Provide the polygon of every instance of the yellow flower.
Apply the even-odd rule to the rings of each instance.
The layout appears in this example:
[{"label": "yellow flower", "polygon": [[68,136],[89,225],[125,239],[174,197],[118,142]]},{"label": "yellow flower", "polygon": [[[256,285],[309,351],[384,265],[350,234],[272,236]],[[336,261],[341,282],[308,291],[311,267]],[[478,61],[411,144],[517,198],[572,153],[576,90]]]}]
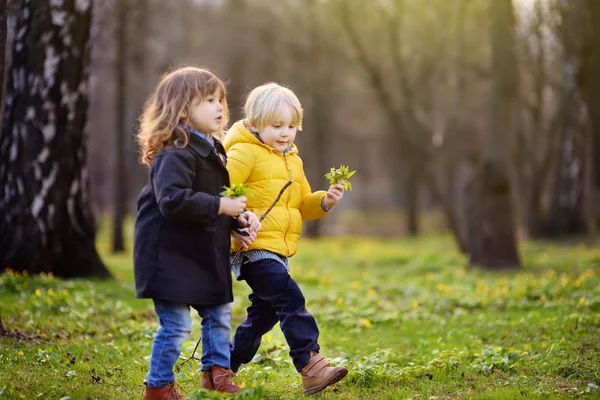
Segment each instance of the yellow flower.
[{"label": "yellow flower", "polygon": [[23,273],[24,276],[28,276],[29,274],[27,270],[24,270]]},{"label": "yellow flower", "polygon": [[46,275],[46,273],[42,271],[41,273],[40,271],[40,277],[45,277]]},{"label": "yellow flower", "polygon": [[48,299],[47,302],[48,305],[52,305],[52,300]]},{"label": "yellow flower", "polygon": [[51,296],[55,293],[54,292],[52,289],[48,289],[47,293],[49,293],[47,294]]},{"label": "yellow flower", "polygon": [[23,351],[19,351],[18,354],[19,357],[23,357],[24,355]]},{"label": "yellow flower", "polygon": [[256,382],[255,384],[254,382],[252,385],[252,388],[256,388],[257,386]]},{"label": "yellow flower", "polygon": [[63,294],[68,295],[68,293],[69,293],[67,289],[64,289],[63,292]]},{"label": "yellow flower", "polygon": [[269,341],[272,339],[272,334],[270,333],[266,335],[266,340]]},{"label": "yellow flower", "polygon": [[579,301],[579,304],[582,305],[585,303],[585,298],[583,297],[581,297]]},{"label": "yellow flower", "polygon": [[360,285],[359,282],[355,281],[350,285],[351,290],[352,289],[358,289]]},{"label": "yellow flower", "polygon": [[546,296],[543,292],[540,296],[540,300],[545,300]]},{"label": "yellow flower", "polygon": [[35,295],[39,297],[41,295],[41,291],[40,289],[36,289],[35,291]]},{"label": "yellow flower", "polygon": [[418,307],[418,304],[419,306],[418,302],[415,301],[414,303],[413,301],[412,308],[415,309]]},{"label": "yellow flower", "polygon": [[245,388],[246,386],[246,382],[244,381],[239,385],[241,389],[242,388]]},{"label": "yellow flower", "polygon": [[337,299],[337,304],[340,305],[344,303],[344,299],[341,297]]},{"label": "yellow flower", "polygon": [[38,348],[38,353],[42,353],[43,351],[43,349],[42,348]]},{"label": "yellow flower", "polygon": [[375,289],[369,289],[367,293],[368,296],[372,296],[375,295],[376,292]]},{"label": "yellow flower", "polygon": [[49,278],[53,278],[53,273],[51,272],[49,272],[48,275]]},{"label": "yellow flower", "polygon": [[560,341],[560,343],[564,343],[566,340],[563,336]]},{"label": "yellow flower", "polygon": [[332,166],[330,169],[330,172],[334,172],[335,170],[334,166],[333,168]]},{"label": "yellow flower", "polygon": [[543,348],[541,349],[546,349],[547,347],[547,343],[542,343],[541,347]]},{"label": "yellow flower", "polygon": [[364,319],[361,321],[361,325],[365,326],[366,327],[371,327],[372,325],[372,324],[368,319]]},{"label": "yellow flower", "polygon": [[282,348],[281,347],[281,343],[277,343],[275,347],[278,349]]}]

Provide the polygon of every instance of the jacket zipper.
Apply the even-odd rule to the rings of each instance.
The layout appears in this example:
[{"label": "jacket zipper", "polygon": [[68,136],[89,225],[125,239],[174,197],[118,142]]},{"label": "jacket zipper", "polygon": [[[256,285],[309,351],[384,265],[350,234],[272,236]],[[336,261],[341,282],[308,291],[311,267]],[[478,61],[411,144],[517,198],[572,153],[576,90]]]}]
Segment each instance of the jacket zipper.
[{"label": "jacket zipper", "polygon": [[[289,202],[291,198],[291,187],[289,191],[288,190],[288,195],[286,203],[286,209],[288,213],[288,223],[286,229],[284,233],[284,242],[286,246],[286,257],[289,257],[289,246],[287,240],[287,235],[288,233],[291,220],[291,216],[289,208]],[[288,180],[292,179],[291,167],[290,166],[286,157],[285,153],[282,153],[283,158],[288,172]]]}]

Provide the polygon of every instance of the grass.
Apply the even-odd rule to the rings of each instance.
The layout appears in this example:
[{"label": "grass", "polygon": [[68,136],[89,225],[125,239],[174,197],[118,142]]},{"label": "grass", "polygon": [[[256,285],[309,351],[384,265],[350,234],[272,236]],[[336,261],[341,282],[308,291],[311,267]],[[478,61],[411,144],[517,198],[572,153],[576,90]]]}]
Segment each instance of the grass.
[{"label": "grass", "polygon": [[[465,267],[465,258],[456,252],[449,237],[437,236],[414,239],[346,237],[302,241],[298,255],[292,259],[292,273],[304,290],[308,308],[320,323],[322,352],[333,362],[347,364],[351,372],[341,383],[313,397],[331,399],[509,399],[600,398],[600,249],[583,244],[521,243],[524,266],[521,272],[489,272]],[[128,399],[141,398],[153,335],[158,324],[149,300],[135,300],[131,254],[110,255],[106,230],[98,237],[98,248],[117,280],[109,282],[82,280],[62,281],[49,276],[25,276],[9,272],[0,277],[0,315],[6,329],[28,335],[36,340],[18,340],[14,337],[0,337],[0,399]],[[284,337],[278,327],[265,336],[255,362],[243,367],[235,380],[249,389],[246,398],[283,399],[303,398],[300,378],[293,368]],[[177,370],[177,379],[191,399],[216,398],[198,391],[200,363],[193,360]],[[243,320],[249,288],[242,282],[235,282],[234,328]],[[182,357],[188,358],[199,336],[199,320],[196,316],[191,339],[185,343]]]}]

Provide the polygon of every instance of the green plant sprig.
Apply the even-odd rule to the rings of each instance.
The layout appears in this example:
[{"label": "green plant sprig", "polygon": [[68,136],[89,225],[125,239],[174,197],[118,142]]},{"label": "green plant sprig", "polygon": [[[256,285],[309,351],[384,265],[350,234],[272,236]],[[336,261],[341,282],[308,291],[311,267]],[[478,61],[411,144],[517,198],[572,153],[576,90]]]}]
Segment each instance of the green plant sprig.
[{"label": "green plant sprig", "polygon": [[233,199],[238,198],[244,196],[249,197],[251,194],[251,190],[246,187],[243,183],[232,183],[230,187],[224,186],[223,187],[225,190],[219,194]]},{"label": "green plant sprig", "polygon": [[349,171],[349,166],[341,165],[338,169],[332,167],[329,173],[325,174],[325,178],[329,179],[330,186],[336,185],[342,181],[344,185],[344,189],[352,191],[352,186],[349,180],[356,172],[356,170],[352,171]]}]

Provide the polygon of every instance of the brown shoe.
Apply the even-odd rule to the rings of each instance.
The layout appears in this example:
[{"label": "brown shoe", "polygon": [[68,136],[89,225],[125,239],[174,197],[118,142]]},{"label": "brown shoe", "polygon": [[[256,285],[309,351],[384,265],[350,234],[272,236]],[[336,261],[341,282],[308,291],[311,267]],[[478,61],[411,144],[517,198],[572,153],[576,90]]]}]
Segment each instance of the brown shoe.
[{"label": "brown shoe", "polygon": [[240,391],[240,387],[232,382],[232,378],[234,374],[232,370],[218,366],[214,366],[210,369],[202,372],[201,388],[229,393],[236,393]]},{"label": "brown shoe", "polygon": [[159,388],[153,388],[146,386],[144,394],[143,400],[179,400],[183,399],[183,395],[179,393],[175,387],[175,382],[172,382],[167,385],[163,387]]},{"label": "brown shoe", "polygon": [[308,395],[312,395],[341,380],[347,375],[348,371],[344,366],[331,367],[330,363],[319,353],[315,353],[311,352],[312,357],[310,359],[308,364],[301,370],[302,382],[304,390],[304,394]]}]

